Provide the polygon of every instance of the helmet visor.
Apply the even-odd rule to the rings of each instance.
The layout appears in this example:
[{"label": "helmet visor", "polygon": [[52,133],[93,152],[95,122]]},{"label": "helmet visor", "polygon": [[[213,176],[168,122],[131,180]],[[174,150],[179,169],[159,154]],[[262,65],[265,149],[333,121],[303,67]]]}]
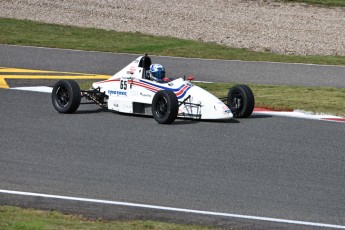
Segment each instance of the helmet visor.
[{"label": "helmet visor", "polygon": [[161,79],[165,78],[165,71],[161,70],[159,71],[153,72],[151,73],[154,78]]}]

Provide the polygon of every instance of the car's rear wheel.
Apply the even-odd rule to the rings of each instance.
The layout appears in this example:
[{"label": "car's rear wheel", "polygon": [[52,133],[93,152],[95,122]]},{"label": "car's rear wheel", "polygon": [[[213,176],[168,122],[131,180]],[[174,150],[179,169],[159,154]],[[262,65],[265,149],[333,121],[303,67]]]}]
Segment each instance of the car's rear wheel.
[{"label": "car's rear wheel", "polygon": [[56,82],[53,88],[52,95],[52,103],[55,109],[60,113],[71,113],[75,112],[78,108],[80,104],[81,98],[80,88],[77,82],[73,80],[61,80],[57,82]]},{"label": "car's rear wheel", "polygon": [[252,91],[248,86],[244,85],[236,85],[229,90],[227,98],[228,104],[228,105],[234,116],[234,117],[239,118],[244,118],[249,117],[252,113],[254,109],[255,101],[254,96]]},{"label": "car's rear wheel", "polygon": [[154,97],[152,103],[152,113],[154,118],[158,123],[163,124],[169,124],[173,122],[176,118],[178,113],[178,100],[174,92],[167,90],[163,90],[158,92],[157,92]]}]

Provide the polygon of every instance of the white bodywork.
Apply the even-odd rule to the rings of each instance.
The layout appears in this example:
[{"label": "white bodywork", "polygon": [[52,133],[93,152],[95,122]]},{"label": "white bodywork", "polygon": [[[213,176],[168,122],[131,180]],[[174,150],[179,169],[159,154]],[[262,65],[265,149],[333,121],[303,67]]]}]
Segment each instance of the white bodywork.
[{"label": "white bodywork", "polygon": [[98,89],[109,97],[107,106],[109,110],[127,113],[143,114],[152,115],[151,108],[153,98],[156,92],[163,90],[172,90],[176,95],[180,104],[179,108],[178,117],[198,119],[215,119],[219,120],[232,118],[233,116],[229,108],[223,102],[213,95],[201,88],[192,84],[190,81],[185,81],[181,78],[166,82],[161,83],[144,78],[148,73],[143,74],[144,68],[139,67],[139,63],[143,56],[141,56],[107,80],[93,83],[93,88]]}]

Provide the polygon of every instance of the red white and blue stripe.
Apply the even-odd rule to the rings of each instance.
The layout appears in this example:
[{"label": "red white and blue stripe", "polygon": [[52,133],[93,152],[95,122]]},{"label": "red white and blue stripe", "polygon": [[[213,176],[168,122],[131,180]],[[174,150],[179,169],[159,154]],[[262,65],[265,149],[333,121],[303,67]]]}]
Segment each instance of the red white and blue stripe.
[{"label": "red white and blue stripe", "polygon": [[165,87],[160,84],[156,84],[153,82],[151,82],[143,80],[138,80],[140,81],[133,81],[133,85],[139,86],[144,88],[152,92],[156,92],[155,93],[162,90],[169,90],[173,91],[176,95],[178,99],[179,99],[183,98],[191,87],[192,86],[186,85],[188,84],[183,84],[177,88],[175,88]]}]

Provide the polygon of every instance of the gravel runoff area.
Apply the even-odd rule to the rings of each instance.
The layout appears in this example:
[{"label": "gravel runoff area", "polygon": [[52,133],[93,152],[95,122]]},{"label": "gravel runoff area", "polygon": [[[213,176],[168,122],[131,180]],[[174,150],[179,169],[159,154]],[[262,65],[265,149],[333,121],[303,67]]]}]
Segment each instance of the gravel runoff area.
[{"label": "gravel runoff area", "polygon": [[246,48],[256,51],[270,51],[274,53],[308,55],[338,55],[345,56],[345,7],[322,7],[296,3],[285,3],[274,0],[130,0],[0,0],[0,17],[5,17],[21,19],[26,19],[58,24],[101,28],[109,30],[136,32],[161,36],[168,36],[186,39],[198,40],[228,45],[232,47]]}]

